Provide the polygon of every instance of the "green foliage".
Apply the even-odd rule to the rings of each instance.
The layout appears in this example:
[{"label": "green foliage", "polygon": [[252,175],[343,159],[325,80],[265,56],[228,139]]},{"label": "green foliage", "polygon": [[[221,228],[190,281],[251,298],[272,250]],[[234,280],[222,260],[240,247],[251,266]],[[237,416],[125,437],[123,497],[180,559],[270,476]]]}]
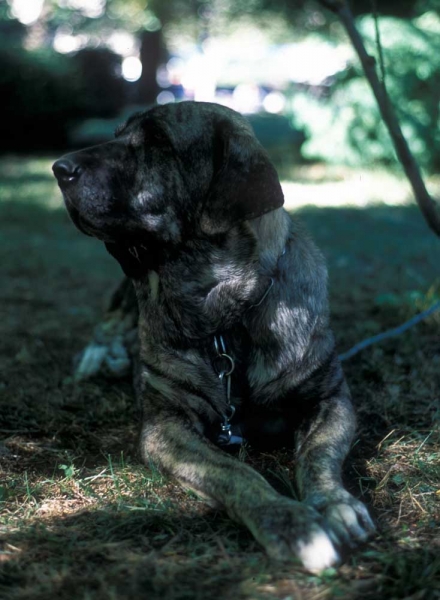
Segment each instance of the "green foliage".
[{"label": "green foliage", "polygon": [[[54,52],[45,48],[30,51],[20,47],[5,45],[0,47],[0,96],[8,99],[8,119],[4,119],[0,124],[0,150],[34,149],[64,147],[67,143],[67,133],[69,122],[88,115],[109,116],[121,106],[123,95],[123,82],[112,74],[119,63],[119,58],[108,50],[102,49],[86,49],[78,52],[74,58]],[[103,88],[108,91],[107,96],[102,94]]]},{"label": "green foliage", "polygon": [[[0,59],[2,66],[0,73],[0,88],[6,90],[10,99],[12,110],[17,113],[33,115],[51,114],[61,106],[65,109],[69,109],[74,101],[71,96],[72,87],[65,85],[66,80],[70,82],[75,81],[74,73],[70,62],[63,56],[44,49],[30,52],[20,48],[0,48]],[[33,102],[28,102],[31,97]]]},{"label": "green foliage", "polygon": [[[410,21],[389,17],[380,19],[381,39],[385,58],[386,86],[392,102],[396,109],[410,147],[420,164],[431,172],[440,166],[440,143],[439,120],[440,86],[440,18],[433,12],[429,12]],[[379,113],[376,102],[358,64],[337,79],[328,97],[321,100],[302,92],[293,98],[292,107],[298,121],[309,129],[310,139],[304,149],[307,156],[334,162],[341,162],[354,165],[363,164],[367,161],[389,163],[395,160],[393,147]],[[371,55],[377,55],[373,21],[371,17],[364,17],[357,22]]]},{"label": "green foliage", "polygon": [[79,91],[74,71],[71,64],[65,57],[43,49],[31,52],[25,50],[6,46],[0,48],[0,62],[2,66],[0,73],[0,92],[3,97],[8,98],[8,119],[4,119],[0,125],[0,147],[10,150],[24,145],[29,148],[34,144],[44,148],[44,138],[53,136],[54,145],[64,144],[63,127],[63,119],[75,110]]}]

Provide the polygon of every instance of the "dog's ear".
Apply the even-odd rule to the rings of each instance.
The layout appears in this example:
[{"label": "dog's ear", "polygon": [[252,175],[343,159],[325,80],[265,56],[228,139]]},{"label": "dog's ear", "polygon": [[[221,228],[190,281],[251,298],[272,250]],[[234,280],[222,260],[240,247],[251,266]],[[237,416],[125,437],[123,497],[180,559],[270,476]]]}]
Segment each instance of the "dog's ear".
[{"label": "dog's ear", "polygon": [[250,125],[232,123],[228,121],[222,121],[217,127],[214,144],[215,167],[216,171],[201,214],[201,228],[204,233],[213,235],[226,232],[235,224],[245,220],[253,219],[282,206],[284,201],[283,194],[276,170],[270,161],[265,151],[252,132]]}]

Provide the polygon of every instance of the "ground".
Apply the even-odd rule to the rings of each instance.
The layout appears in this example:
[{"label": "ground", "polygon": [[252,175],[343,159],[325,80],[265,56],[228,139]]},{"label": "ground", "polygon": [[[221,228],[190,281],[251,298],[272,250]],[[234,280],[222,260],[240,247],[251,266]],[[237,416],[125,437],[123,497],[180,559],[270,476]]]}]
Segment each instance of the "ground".
[{"label": "ground", "polygon": [[[348,488],[367,503],[379,528],[378,536],[364,547],[347,553],[343,566],[312,577],[296,564],[282,565],[269,561],[248,532],[162,476],[153,464],[143,467],[136,452],[137,420],[130,383],[96,380],[78,385],[71,379],[73,358],[85,345],[101,313],[105,299],[120,276],[119,269],[99,243],[79,234],[69,222],[50,172],[51,160],[7,157],[0,160],[0,274],[0,411],[0,597],[6,600],[26,599],[131,600],[139,598],[170,600],[217,598],[314,600],[330,598],[402,599],[420,600],[440,598],[440,311],[402,335],[374,346],[343,363],[358,412],[358,435],[346,465],[345,477]],[[314,165],[293,170],[285,187],[288,207],[305,223],[329,260],[333,324],[341,352],[362,339],[399,324],[440,298],[440,242],[428,229],[418,209],[409,203],[402,175],[369,171],[360,173]],[[287,495],[296,493],[289,480],[294,459],[287,451],[259,454],[245,447],[238,458],[249,462]],[[438,192],[439,180],[430,182]]]}]

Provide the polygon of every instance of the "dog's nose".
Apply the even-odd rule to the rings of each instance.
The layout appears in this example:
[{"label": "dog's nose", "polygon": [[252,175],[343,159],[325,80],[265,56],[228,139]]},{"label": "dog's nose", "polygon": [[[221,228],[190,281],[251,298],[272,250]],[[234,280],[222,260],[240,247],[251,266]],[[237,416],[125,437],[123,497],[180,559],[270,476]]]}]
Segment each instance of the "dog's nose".
[{"label": "dog's nose", "polygon": [[54,174],[57,179],[60,186],[76,183],[82,172],[82,166],[78,164],[73,161],[73,160],[66,158],[62,158],[54,163],[52,167]]}]

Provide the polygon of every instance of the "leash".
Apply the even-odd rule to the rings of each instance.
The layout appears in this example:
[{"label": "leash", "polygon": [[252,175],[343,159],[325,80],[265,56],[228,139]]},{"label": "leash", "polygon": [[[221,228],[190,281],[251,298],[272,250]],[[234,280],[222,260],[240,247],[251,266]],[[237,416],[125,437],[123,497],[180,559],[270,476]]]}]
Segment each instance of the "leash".
[{"label": "leash", "polygon": [[[217,444],[221,446],[226,446],[239,445],[243,443],[244,439],[238,430],[235,434],[232,430],[232,426],[231,422],[236,412],[236,408],[231,402],[231,376],[235,369],[235,361],[227,350],[223,335],[219,334],[213,337],[215,356],[213,362],[213,366],[219,378],[225,385],[225,392],[227,403],[227,413],[223,415],[223,422],[221,425],[221,431],[217,439]],[[255,304],[248,308],[255,308],[260,306],[269,294],[274,284],[275,278],[271,277],[268,287],[259,301]],[[277,261],[277,269],[278,267],[278,262],[286,252],[286,248],[284,248]]]},{"label": "leash", "polygon": [[222,335],[216,335],[214,338],[214,349],[216,354],[213,363],[214,368],[216,371],[220,380],[225,383],[225,391],[227,403],[227,411],[223,416],[223,422],[221,425],[221,431],[217,439],[217,444],[223,446],[239,445],[243,443],[243,436],[232,433],[232,427],[231,422],[235,414],[236,410],[235,406],[231,402],[231,376],[235,369],[235,361],[227,351],[224,339]]}]

